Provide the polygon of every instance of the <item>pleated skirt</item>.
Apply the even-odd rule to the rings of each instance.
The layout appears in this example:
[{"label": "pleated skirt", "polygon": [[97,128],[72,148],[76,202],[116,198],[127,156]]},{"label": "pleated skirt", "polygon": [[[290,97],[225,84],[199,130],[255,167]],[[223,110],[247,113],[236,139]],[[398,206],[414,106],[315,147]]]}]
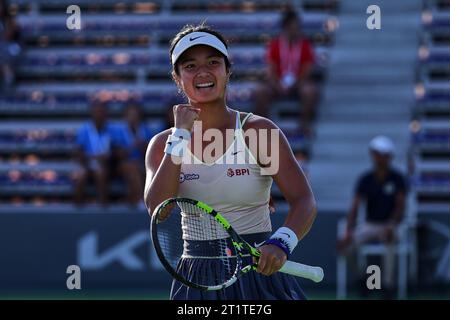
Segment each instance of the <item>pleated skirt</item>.
[{"label": "pleated skirt", "polygon": [[[296,277],[279,272],[277,272],[270,276],[265,276],[255,271],[251,271],[238,279],[234,284],[227,288],[215,291],[204,291],[188,287],[176,280],[173,280],[170,296],[171,300],[305,300],[306,297]],[[223,263],[218,259],[182,259],[178,265],[178,271],[182,274],[191,279],[197,275],[205,276],[214,279],[223,277]],[[190,241],[185,241],[185,252],[187,255],[194,256],[209,254],[208,250],[212,255],[218,252],[210,249],[215,247],[210,242]],[[270,233],[257,233],[241,236],[250,244],[260,243],[266,240],[270,235]],[[252,257],[243,257],[243,266],[251,263]]]}]

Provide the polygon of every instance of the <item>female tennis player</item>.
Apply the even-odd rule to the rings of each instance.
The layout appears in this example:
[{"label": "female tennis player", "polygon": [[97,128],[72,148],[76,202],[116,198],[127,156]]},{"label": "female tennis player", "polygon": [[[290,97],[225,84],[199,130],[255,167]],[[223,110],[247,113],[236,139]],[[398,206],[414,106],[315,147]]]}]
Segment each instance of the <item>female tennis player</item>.
[{"label": "female tennis player", "polygon": [[[205,25],[184,27],[171,41],[170,56],[173,69],[172,74],[174,81],[187,98],[187,103],[173,106],[174,127],[157,134],[149,143],[146,155],[146,172],[145,201],[150,213],[163,201],[172,197],[185,197],[200,200],[222,213],[241,236],[251,244],[260,244],[261,257],[258,262],[257,272],[251,272],[240,278],[236,284],[220,291],[202,291],[190,288],[174,280],[170,295],[171,299],[194,300],[203,299],[234,300],[248,299],[261,300],[281,300],[306,299],[304,294],[295,277],[278,272],[298,243],[307,233],[312,225],[316,215],[315,199],[305,176],[298,164],[285,137],[274,123],[265,118],[230,108],[226,102],[226,89],[231,73],[227,42],[222,35]],[[289,212],[283,226],[272,233],[269,204],[271,186],[274,179],[289,205]],[[212,142],[200,140],[202,145],[193,147],[194,141],[210,129],[219,130],[225,138],[228,132],[234,132],[233,139],[219,139],[224,152],[205,162],[204,152]],[[189,267],[192,272],[215,273],[213,262],[198,261]],[[270,134],[257,136],[257,143],[249,143],[249,139],[244,138],[249,130],[259,132],[265,130]],[[261,169],[268,166],[269,161],[278,161],[278,171],[269,175],[263,174]],[[184,248],[194,254],[200,254],[205,249],[198,245],[190,246],[188,239]],[[238,161],[231,163],[222,159],[230,156],[237,156],[241,159],[253,159],[254,161]],[[274,143],[272,138],[274,133],[279,133]],[[201,124],[201,130],[197,130],[197,124]],[[184,161],[189,158],[196,161]]]}]

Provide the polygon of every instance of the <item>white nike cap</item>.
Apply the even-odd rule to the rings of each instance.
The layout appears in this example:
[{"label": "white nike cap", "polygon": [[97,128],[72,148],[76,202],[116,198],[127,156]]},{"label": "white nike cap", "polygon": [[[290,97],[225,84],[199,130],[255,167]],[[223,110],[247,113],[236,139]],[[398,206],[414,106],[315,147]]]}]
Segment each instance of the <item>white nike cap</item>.
[{"label": "white nike cap", "polygon": [[194,46],[199,45],[206,45],[212,47],[220,52],[228,58],[228,52],[226,47],[222,41],[214,35],[207,32],[193,32],[188,34],[181,38],[175,46],[171,56],[172,65],[174,65],[180,56],[188,49]]},{"label": "white nike cap", "polygon": [[370,150],[378,152],[384,154],[393,154],[395,149],[394,145],[392,141],[392,140],[385,136],[379,135],[381,136],[377,136],[370,141],[369,146]]}]

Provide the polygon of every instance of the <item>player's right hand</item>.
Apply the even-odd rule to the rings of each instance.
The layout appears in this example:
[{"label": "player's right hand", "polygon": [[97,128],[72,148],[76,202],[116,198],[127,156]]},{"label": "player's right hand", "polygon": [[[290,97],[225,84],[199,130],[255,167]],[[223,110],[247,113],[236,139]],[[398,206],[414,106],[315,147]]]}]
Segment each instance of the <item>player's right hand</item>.
[{"label": "player's right hand", "polygon": [[286,253],[278,247],[274,245],[268,244],[269,245],[264,245],[258,248],[261,253],[258,263],[256,271],[266,276],[269,276],[276,272],[283,266],[287,259]]},{"label": "player's right hand", "polygon": [[185,129],[191,131],[195,120],[199,119],[199,116],[201,109],[193,107],[188,104],[178,104],[173,107],[174,121],[175,128]]}]

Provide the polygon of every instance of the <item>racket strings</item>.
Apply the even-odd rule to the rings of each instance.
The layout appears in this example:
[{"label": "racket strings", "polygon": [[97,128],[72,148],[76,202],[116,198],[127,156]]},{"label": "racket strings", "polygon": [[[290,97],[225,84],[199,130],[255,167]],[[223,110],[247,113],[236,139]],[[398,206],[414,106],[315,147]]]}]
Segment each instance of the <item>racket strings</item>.
[{"label": "racket strings", "polygon": [[193,204],[180,201],[177,203],[181,210],[182,220],[181,220],[184,239],[191,240],[212,240],[223,239],[228,237],[228,235],[222,226],[212,216],[207,213],[202,209]]},{"label": "racket strings", "polygon": [[[209,248],[207,249],[209,255],[216,259],[219,258],[220,260],[219,264],[215,263],[215,268],[209,272],[216,278],[211,285],[216,285],[225,282],[232,277],[236,268],[236,259],[231,245],[227,242],[228,235],[222,226],[210,215],[200,208],[190,203],[178,202],[178,204],[182,212],[183,238],[202,241],[208,241]],[[211,275],[203,278],[205,279],[211,280]]]},{"label": "racket strings", "polygon": [[214,286],[223,284],[233,277],[236,271],[238,264],[238,259],[233,246],[228,239],[228,235],[222,226],[210,215],[202,209],[190,203],[178,201],[176,205],[170,205],[160,210],[157,237],[162,254],[173,270],[181,277],[193,283],[203,286]]},{"label": "racket strings", "polygon": [[165,260],[169,263],[171,267],[175,269],[177,267],[180,260],[180,255],[183,251],[183,244],[180,240],[182,236],[180,223],[177,220],[178,208],[175,204],[171,204],[161,209],[158,213],[159,214],[158,219],[159,220],[158,227],[158,231],[157,236],[160,248],[164,256]]}]

